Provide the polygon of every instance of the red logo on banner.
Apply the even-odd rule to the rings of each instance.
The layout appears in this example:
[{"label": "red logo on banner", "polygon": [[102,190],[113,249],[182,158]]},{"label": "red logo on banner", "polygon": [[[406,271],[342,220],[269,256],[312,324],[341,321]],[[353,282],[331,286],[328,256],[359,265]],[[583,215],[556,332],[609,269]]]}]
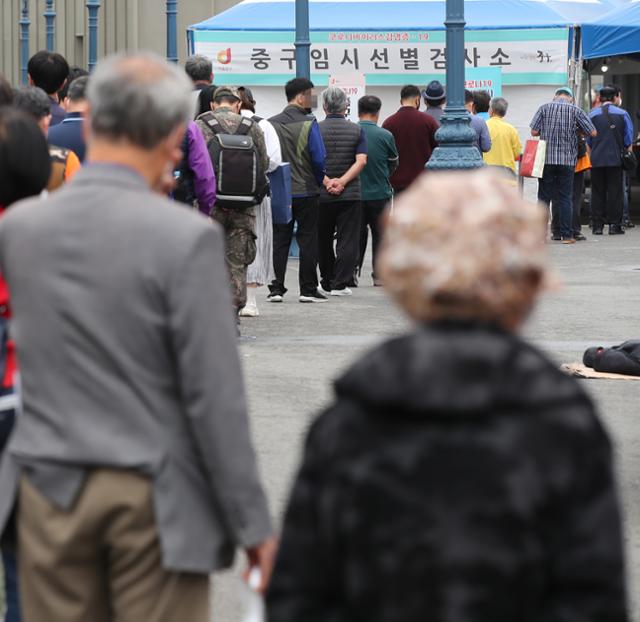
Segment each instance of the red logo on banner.
[{"label": "red logo on banner", "polygon": [[225,50],[220,51],[217,55],[217,59],[218,63],[225,65],[230,63],[232,58],[231,57],[231,48],[228,48]]}]

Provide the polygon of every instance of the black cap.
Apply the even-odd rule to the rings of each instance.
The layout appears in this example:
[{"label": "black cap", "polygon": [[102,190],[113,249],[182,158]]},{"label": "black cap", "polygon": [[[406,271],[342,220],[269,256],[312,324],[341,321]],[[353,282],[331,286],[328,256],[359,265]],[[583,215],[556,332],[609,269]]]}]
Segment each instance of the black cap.
[{"label": "black cap", "polygon": [[445,96],[445,90],[442,84],[437,80],[432,80],[422,92],[422,97],[428,101],[435,101],[443,99]]}]

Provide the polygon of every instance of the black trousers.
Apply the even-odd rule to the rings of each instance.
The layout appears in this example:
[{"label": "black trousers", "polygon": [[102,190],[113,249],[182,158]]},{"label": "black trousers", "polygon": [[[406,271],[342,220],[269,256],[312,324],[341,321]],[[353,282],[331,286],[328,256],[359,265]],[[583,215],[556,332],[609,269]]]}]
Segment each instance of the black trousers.
[{"label": "black trousers", "polygon": [[371,229],[372,243],[372,255],[373,277],[377,279],[377,273],[376,269],[377,263],[377,255],[381,236],[380,219],[383,212],[389,200],[383,199],[377,200],[362,201],[361,218],[360,252],[358,266],[360,274],[361,273],[367,246],[368,236],[368,229]]},{"label": "black trousers", "polygon": [[601,228],[606,224],[618,226],[622,224],[623,206],[623,167],[617,167],[599,167],[591,169],[592,201],[592,219],[594,228]]},{"label": "black trousers", "polygon": [[283,295],[287,290],[285,286],[285,277],[290,247],[293,237],[294,223],[297,223],[296,239],[300,250],[299,263],[299,286],[301,295],[312,295],[316,292],[318,285],[317,271],[318,257],[318,223],[319,197],[292,198],[292,208],[293,220],[287,224],[273,224],[273,258],[275,278],[269,286],[271,293]]},{"label": "black trousers", "polygon": [[[322,287],[327,291],[345,288],[353,278],[359,254],[360,230],[360,201],[337,201],[320,203],[320,212],[318,222],[318,234],[319,264]],[[336,246],[334,254],[334,234],[336,238]]]}]

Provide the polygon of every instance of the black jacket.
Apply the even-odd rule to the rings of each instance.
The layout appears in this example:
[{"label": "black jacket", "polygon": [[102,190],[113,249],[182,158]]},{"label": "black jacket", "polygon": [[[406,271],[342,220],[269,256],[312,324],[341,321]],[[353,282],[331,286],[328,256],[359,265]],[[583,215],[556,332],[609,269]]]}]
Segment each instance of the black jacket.
[{"label": "black jacket", "polygon": [[591,403],[574,378],[564,375],[538,351],[512,335],[482,327],[442,326],[427,329],[387,342],[360,361],[336,383],[337,400],[311,427],[303,461],[286,514],[280,550],[267,600],[270,622],[626,622],[621,526],[613,475],[610,444]]}]

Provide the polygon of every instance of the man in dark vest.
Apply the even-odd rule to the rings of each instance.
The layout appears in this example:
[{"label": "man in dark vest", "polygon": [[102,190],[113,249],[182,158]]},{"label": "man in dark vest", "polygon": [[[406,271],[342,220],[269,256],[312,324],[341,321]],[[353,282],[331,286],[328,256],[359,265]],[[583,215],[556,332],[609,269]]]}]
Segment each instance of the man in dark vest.
[{"label": "man in dark vest", "polygon": [[295,224],[297,228],[296,240],[300,249],[299,282],[300,291],[299,302],[304,303],[326,302],[328,298],[318,291],[317,267],[318,259],[318,218],[320,187],[329,182],[325,174],[326,152],[316,120],[310,113],[312,97],[313,83],[305,78],[294,78],[284,86],[288,104],[283,112],[269,119],[279,136],[283,161],[290,164],[292,180],[292,221],[287,224],[274,224],[273,235],[273,258],[275,278],[269,287],[268,301],[281,303],[286,292],[285,281],[287,262]]},{"label": "man in dark vest", "polygon": [[[363,128],[345,118],[348,102],[346,94],[338,87],[329,87],[322,96],[326,119],[319,124],[322,137],[327,151],[326,172],[332,184],[322,190],[320,197],[320,211],[318,231],[319,263],[322,289],[333,296],[346,296],[352,293],[348,285],[352,281],[359,256],[361,189],[359,177],[367,162],[367,144]],[[336,248],[334,253],[334,236],[336,236]]]}]

